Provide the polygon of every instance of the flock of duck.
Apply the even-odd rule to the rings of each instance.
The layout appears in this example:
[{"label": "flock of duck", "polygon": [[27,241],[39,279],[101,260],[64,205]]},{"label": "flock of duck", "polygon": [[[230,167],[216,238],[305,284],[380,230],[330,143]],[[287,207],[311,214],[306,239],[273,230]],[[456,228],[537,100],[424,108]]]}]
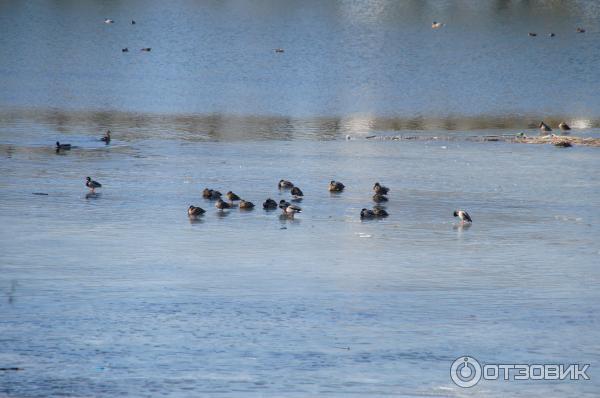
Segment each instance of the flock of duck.
[{"label": "flock of duck", "polygon": [[[275,210],[278,208],[282,210],[282,215],[290,218],[294,218],[295,214],[303,212],[301,207],[292,202],[298,203],[303,199],[304,195],[303,191],[297,186],[288,180],[281,179],[278,184],[278,190],[289,190],[292,197],[289,201],[282,199],[278,203],[271,198],[267,198],[262,205],[264,210],[268,211]],[[214,201],[218,212],[237,207],[241,210],[251,210],[255,208],[254,203],[243,199],[232,191],[228,191],[225,195],[227,201],[223,200],[223,196],[221,192],[215,189],[205,188],[202,193],[202,197],[207,200]],[[388,201],[389,188],[380,184],[379,182],[375,182],[373,186],[374,193],[372,199],[376,204],[372,209],[362,208],[360,214],[362,220],[368,219],[385,218],[390,214],[380,204]],[[198,206],[190,205],[187,210],[189,218],[196,218],[201,216],[207,211]],[[339,181],[331,180],[328,187],[329,193],[340,193],[344,191],[345,185]],[[101,188],[102,184],[94,180],[88,176],[85,180],[86,187],[90,189],[90,194],[95,194],[96,189]],[[462,210],[454,210],[453,216],[459,218],[462,223],[471,223],[472,219],[466,211]],[[56,152],[71,150],[72,144],[62,144],[57,140],[56,145]],[[109,129],[99,140],[108,144],[111,142],[111,133]]]}]

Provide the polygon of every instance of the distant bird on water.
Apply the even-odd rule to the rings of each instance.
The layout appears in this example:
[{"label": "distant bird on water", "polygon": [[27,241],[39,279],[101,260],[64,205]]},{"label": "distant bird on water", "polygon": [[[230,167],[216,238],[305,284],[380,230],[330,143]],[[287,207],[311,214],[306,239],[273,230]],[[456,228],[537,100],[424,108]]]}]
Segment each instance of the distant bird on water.
[{"label": "distant bird on water", "polygon": [[241,201],[240,199],[239,207],[240,209],[249,210],[253,209],[255,206],[252,202],[248,201],[246,201],[242,199]]},{"label": "distant bird on water", "polygon": [[587,31],[584,28],[578,27],[576,30],[577,33],[584,33]]},{"label": "distant bird on water", "polygon": [[146,52],[150,52],[151,50],[151,48],[141,48],[140,51]]},{"label": "distant bird on water", "polygon": [[293,218],[296,213],[300,213],[302,210],[299,206],[291,204],[290,203],[285,201],[286,200],[281,200],[279,204],[279,206],[282,210],[284,214],[292,218]]},{"label": "distant bird on water", "polygon": [[219,191],[211,189],[205,188],[202,194],[203,198],[212,200],[216,200],[220,198],[222,195]]},{"label": "distant bird on water", "polygon": [[228,209],[232,206],[228,203],[219,198],[216,202],[215,205],[216,208],[220,210]]},{"label": "distant bird on water", "polygon": [[104,22],[106,24],[110,24],[114,23],[114,20],[110,19],[105,19]]},{"label": "distant bird on water", "polygon": [[555,34],[551,32],[548,36],[551,37],[555,37]]},{"label": "distant bird on water", "polygon": [[373,190],[376,194],[387,195],[389,191],[389,188],[381,185],[380,184],[379,182],[376,182],[373,187]]},{"label": "distant bird on water", "polygon": [[197,217],[203,215],[205,212],[205,210],[199,207],[198,207],[191,205],[190,205],[188,209],[188,216],[193,217]]},{"label": "distant bird on water", "polygon": [[129,52],[129,50],[126,46],[126,48],[122,48],[122,52]]},{"label": "distant bird on water", "polygon": [[111,140],[111,134],[110,130],[107,130],[103,137],[102,136],[100,140],[106,143],[107,145]]},{"label": "distant bird on water", "polygon": [[558,127],[562,130],[565,131],[571,130],[570,126],[566,123],[565,122],[561,122]]},{"label": "distant bird on water", "polygon": [[547,124],[542,121],[541,121],[539,125],[539,127],[541,131],[546,132],[552,131],[552,129]]},{"label": "distant bird on water", "polygon": [[263,209],[268,210],[273,210],[277,208],[278,206],[277,202],[270,198],[267,198],[263,204]]},{"label": "distant bird on water", "polygon": [[299,187],[296,186],[292,188],[290,193],[296,198],[299,198],[304,196],[303,193]]},{"label": "distant bird on water", "polygon": [[132,25],[135,25],[136,23],[135,19],[134,21],[133,19],[131,22]]},{"label": "distant bird on water", "polygon": [[444,26],[444,24],[439,22],[433,21],[431,26],[433,30],[434,29],[438,29]]},{"label": "distant bird on water", "polygon": [[343,183],[336,181],[332,180],[329,184],[329,191],[332,192],[340,192],[344,190],[345,186]]},{"label": "distant bird on water", "polygon": [[364,208],[361,210],[360,217],[362,219],[370,219],[375,218],[375,214],[373,210],[369,210],[369,209]]},{"label": "distant bird on water", "polygon": [[536,37],[537,35],[538,34],[534,32],[530,32],[527,34],[531,37]]},{"label": "distant bird on water", "polygon": [[275,53],[283,53],[286,51],[282,48],[278,48],[274,49]]},{"label": "distant bird on water", "polygon": [[467,212],[463,210],[455,210],[453,214],[455,216],[453,217],[458,217],[461,221],[461,223],[472,223],[472,219],[471,218]]},{"label": "distant bird on water", "polygon": [[71,144],[61,144],[58,140],[56,143],[56,150],[70,150],[71,148]]},{"label": "distant bird on water", "polygon": [[278,185],[279,189],[290,189],[294,187],[294,184],[291,182],[290,181],[281,179]]},{"label": "distant bird on water", "polygon": [[98,182],[93,180],[88,176],[87,178],[86,176],[86,184],[84,185],[90,189],[92,193],[96,191],[94,190],[103,186]]},{"label": "distant bird on water", "polygon": [[236,194],[231,191],[228,191],[226,194],[227,199],[231,202],[235,201],[239,201],[241,198]]}]

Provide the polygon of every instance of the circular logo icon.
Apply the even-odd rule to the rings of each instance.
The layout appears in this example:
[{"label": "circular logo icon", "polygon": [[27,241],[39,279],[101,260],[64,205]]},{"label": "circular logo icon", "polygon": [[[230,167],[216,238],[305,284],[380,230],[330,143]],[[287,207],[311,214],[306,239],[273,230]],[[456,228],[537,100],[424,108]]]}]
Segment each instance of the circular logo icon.
[{"label": "circular logo icon", "polygon": [[452,364],[450,371],[452,380],[455,384],[461,387],[466,388],[472,387],[478,383],[482,376],[482,369],[480,364],[475,358],[468,356],[458,357]]}]

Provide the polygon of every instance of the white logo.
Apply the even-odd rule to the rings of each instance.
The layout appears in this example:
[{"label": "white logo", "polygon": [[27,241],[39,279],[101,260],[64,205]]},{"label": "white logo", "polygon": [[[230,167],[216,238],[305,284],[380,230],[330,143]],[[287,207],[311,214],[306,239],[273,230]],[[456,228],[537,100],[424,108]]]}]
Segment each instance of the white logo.
[{"label": "white logo", "polygon": [[474,386],[480,381],[482,374],[482,368],[478,361],[472,357],[468,356],[464,356],[456,359],[452,364],[450,372],[453,382],[460,387],[467,388]]},{"label": "white logo", "polygon": [[460,387],[467,388],[475,386],[481,379],[488,380],[502,380],[506,381],[517,380],[590,380],[588,373],[589,364],[487,364],[482,365],[475,358],[468,356],[463,356],[458,358],[452,363],[450,371],[453,382]]}]

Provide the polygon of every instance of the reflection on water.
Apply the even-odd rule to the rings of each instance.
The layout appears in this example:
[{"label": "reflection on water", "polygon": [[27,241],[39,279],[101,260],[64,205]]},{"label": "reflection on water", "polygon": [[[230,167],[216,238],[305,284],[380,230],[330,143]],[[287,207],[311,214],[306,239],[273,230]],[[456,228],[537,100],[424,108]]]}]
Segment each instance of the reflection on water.
[{"label": "reflection on water", "polygon": [[[33,146],[39,146],[43,138],[46,146],[58,138],[65,143],[72,143],[71,139],[74,135],[87,137],[85,143],[78,143],[71,148],[119,148],[124,142],[151,139],[174,139],[188,142],[201,141],[214,141],[311,139],[327,140],[345,138],[347,134],[352,138],[359,137],[366,138],[374,133],[391,135],[410,131],[423,135],[442,132],[460,135],[465,132],[480,134],[494,130],[506,130],[512,134],[525,130],[531,130],[538,134],[539,116],[506,116],[450,117],[440,118],[434,117],[396,118],[374,117],[365,122],[364,116],[358,119],[362,121],[357,124],[354,118],[312,117],[301,119],[278,117],[224,115],[160,115],[113,112],[45,111],[5,110],[0,113],[0,144],[14,143],[18,134],[20,142],[26,137],[30,137]],[[565,121],[572,126],[574,135],[596,133],[591,130],[600,128],[600,119],[589,119],[584,122],[555,116],[544,118],[545,122],[554,128],[556,133],[561,133],[557,126],[561,121]],[[108,128],[113,131],[112,140],[108,144],[98,140],[97,135]],[[16,148],[3,145],[3,150],[8,155]],[[58,155],[69,155],[68,150],[55,150]]]}]

